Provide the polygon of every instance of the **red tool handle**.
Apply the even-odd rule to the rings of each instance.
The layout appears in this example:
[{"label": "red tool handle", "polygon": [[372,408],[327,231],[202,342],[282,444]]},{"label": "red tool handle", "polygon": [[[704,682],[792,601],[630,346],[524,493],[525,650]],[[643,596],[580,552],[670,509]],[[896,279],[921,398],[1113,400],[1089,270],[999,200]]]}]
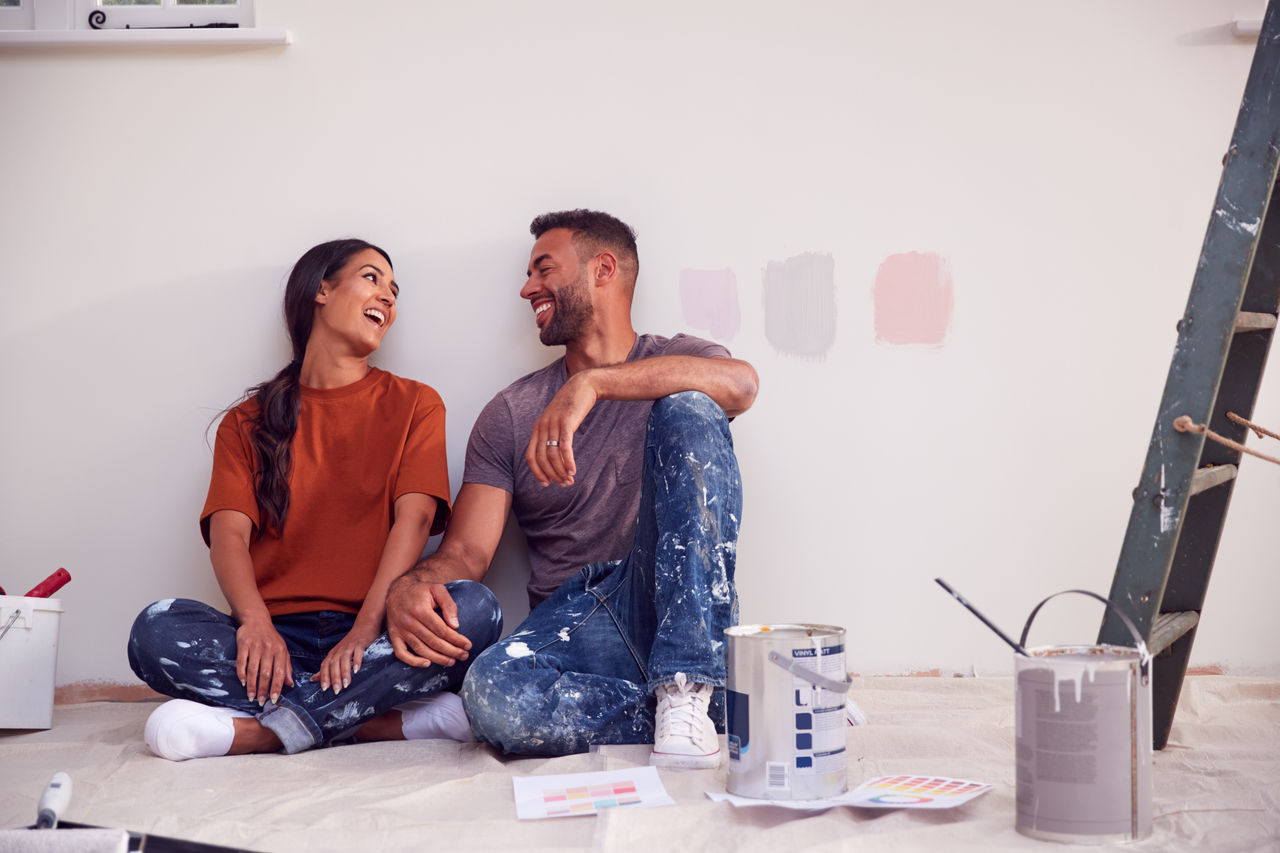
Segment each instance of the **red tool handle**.
[{"label": "red tool handle", "polygon": [[72,579],[69,573],[65,568],[60,568],[26,593],[26,597],[37,597],[46,598],[50,596]]}]

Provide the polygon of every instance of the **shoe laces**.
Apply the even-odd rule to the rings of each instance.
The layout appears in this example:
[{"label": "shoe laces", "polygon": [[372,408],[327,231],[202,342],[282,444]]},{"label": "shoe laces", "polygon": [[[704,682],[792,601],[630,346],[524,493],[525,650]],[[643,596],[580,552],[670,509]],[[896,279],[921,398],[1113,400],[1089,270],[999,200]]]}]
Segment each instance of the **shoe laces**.
[{"label": "shoe laces", "polygon": [[673,682],[659,686],[659,738],[678,737],[700,740],[703,733],[702,721],[707,715],[709,695],[712,689],[709,685],[688,683],[684,673],[677,673]]}]

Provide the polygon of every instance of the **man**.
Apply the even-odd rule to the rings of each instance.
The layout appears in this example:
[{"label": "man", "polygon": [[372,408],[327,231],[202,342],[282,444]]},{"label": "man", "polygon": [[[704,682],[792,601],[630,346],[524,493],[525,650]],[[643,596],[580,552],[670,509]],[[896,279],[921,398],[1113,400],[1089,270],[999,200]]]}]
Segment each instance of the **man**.
[{"label": "man", "polygon": [[613,216],[584,209],[539,215],[530,226],[535,240],[521,297],[529,301],[544,345],[565,347],[564,358],[513,383],[485,406],[470,436],[463,484],[440,549],[394,583],[388,595],[387,628],[398,657],[417,666],[466,658],[468,646],[443,583],[485,575],[512,509],[529,543],[531,614],[518,629],[474,660],[462,694],[476,736],[511,753],[555,755],[586,751],[593,743],[654,743],[652,763],[672,767],[715,767],[721,758],[712,716],[723,719],[724,628],[736,623],[737,601],[732,581],[742,492],[727,419],[748,410],[757,393],[757,373],[718,344],[682,335],[670,339],[635,333],[629,315],[639,265],[633,230]]}]

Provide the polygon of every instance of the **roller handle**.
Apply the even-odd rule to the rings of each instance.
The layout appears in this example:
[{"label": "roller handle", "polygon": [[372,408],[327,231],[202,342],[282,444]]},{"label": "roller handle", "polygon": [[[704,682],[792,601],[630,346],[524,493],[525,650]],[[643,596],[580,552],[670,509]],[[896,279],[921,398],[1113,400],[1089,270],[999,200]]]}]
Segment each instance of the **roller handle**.
[{"label": "roller handle", "polygon": [[59,568],[53,573],[26,593],[26,597],[48,598],[54,593],[71,580],[71,576],[65,568]]},{"label": "roller handle", "polygon": [[60,771],[55,773],[41,797],[38,807],[37,829],[52,829],[56,828],[59,818],[69,803],[72,792],[72,784],[69,775],[64,772]]}]

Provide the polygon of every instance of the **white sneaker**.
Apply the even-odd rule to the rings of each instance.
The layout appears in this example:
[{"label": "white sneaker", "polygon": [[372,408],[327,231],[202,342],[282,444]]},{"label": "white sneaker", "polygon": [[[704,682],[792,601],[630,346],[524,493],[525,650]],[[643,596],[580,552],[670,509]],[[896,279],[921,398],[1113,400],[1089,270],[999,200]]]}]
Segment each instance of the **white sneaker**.
[{"label": "white sneaker", "polygon": [[463,742],[471,742],[475,740],[460,697],[452,692],[444,692],[397,706],[401,714],[401,729],[406,740],[425,739],[447,739]]},{"label": "white sneaker", "polygon": [[231,748],[234,737],[234,718],[250,718],[250,714],[223,707],[210,706],[187,700],[177,699],[164,703],[151,714],[146,723],[144,737],[149,748],[158,756],[174,761],[226,755]]},{"label": "white sneaker", "polygon": [[719,765],[721,757],[719,740],[713,723],[708,715],[708,705],[713,692],[712,685],[687,683],[685,673],[677,673],[673,682],[661,685],[655,691],[657,699],[654,748],[650,760],[651,765],[676,769],[714,769]]}]

